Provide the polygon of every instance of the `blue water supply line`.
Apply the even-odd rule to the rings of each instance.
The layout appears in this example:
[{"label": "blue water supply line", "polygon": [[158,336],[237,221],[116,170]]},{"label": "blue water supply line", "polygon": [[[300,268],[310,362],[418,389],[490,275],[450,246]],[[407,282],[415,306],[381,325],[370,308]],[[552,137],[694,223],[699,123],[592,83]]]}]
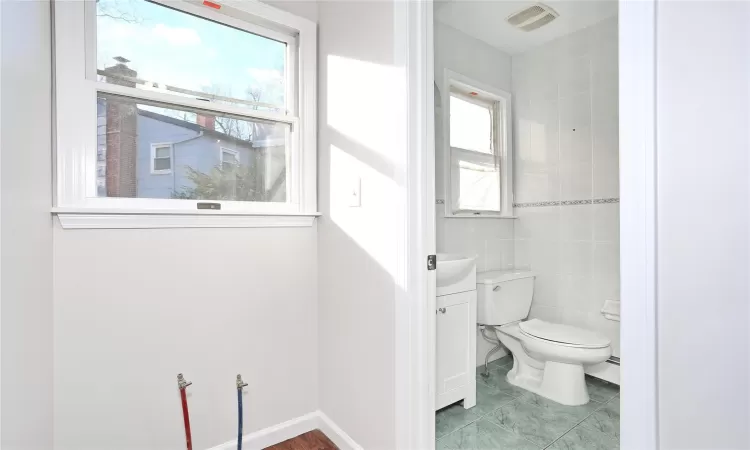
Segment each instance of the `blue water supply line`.
[{"label": "blue water supply line", "polygon": [[237,446],[237,450],[242,450],[243,426],[243,402],[242,398],[243,392],[243,388],[248,384],[243,382],[240,374],[238,373],[236,381],[237,392],[238,410],[238,431]]}]

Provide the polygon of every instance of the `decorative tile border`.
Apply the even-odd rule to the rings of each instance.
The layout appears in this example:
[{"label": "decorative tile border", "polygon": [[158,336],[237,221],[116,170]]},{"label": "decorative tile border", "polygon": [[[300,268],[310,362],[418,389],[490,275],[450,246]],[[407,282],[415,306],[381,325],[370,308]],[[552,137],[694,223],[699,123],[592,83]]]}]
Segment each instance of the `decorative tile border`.
[{"label": "decorative tile border", "polygon": [[539,207],[554,206],[558,206],[560,205],[560,201],[543,201],[541,202],[518,203],[514,203],[514,207]]},{"label": "decorative tile border", "polygon": [[619,198],[605,198],[601,199],[572,200],[556,201],[529,202],[525,203],[515,203],[514,207],[520,208],[537,207],[560,206],[595,204],[602,204],[619,203]]},{"label": "decorative tile border", "polygon": [[[514,207],[522,208],[535,207],[562,206],[594,204],[604,204],[619,203],[619,198],[603,198],[601,199],[571,200],[557,201],[544,201],[538,202],[516,203],[515,202]],[[441,205],[445,204],[445,199],[436,199],[436,204]]]},{"label": "decorative tile border", "polygon": [[568,200],[562,201],[559,203],[563,206],[577,205],[592,204],[592,200],[591,199],[587,199],[585,200]]}]

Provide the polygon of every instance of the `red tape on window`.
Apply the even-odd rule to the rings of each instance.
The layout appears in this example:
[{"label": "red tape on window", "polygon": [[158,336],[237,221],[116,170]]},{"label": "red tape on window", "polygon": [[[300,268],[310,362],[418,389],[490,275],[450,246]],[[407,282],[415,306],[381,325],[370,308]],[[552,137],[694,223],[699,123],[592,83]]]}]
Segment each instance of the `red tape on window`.
[{"label": "red tape on window", "polygon": [[220,9],[221,7],[221,5],[210,1],[208,0],[204,0],[203,3],[203,5],[216,9]]}]

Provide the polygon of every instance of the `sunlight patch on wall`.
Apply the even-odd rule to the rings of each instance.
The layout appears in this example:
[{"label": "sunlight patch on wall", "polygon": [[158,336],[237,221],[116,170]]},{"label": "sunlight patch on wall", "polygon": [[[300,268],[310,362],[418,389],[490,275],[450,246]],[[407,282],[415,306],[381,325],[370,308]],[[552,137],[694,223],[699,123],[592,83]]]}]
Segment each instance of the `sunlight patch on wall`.
[{"label": "sunlight patch on wall", "polygon": [[[395,276],[395,249],[396,231],[394,227],[393,212],[395,205],[393,201],[397,194],[397,187],[394,181],[336,146],[331,146],[330,181],[330,214],[331,220],[388,273]],[[360,180],[362,207],[351,207],[349,201],[349,191],[356,180]]]},{"label": "sunlight patch on wall", "polygon": [[[405,181],[403,177],[407,153],[406,114],[406,79],[405,68],[361,61],[330,54],[327,58],[327,122],[331,138],[330,151],[330,217],[344,232],[390,275],[395,279],[398,272],[396,255],[401,245],[398,223],[402,216]],[[361,194],[361,206],[350,206],[351,190],[359,182]]]},{"label": "sunlight patch on wall", "polygon": [[407,100],[405,94],[405,73],[403,68],[360,61],[329,54],[328,59],[328,125],[332,127],[344,135],[391,161],[401,159],[404,148],[401,143],[403,126],[398,119],[405,107]]}]

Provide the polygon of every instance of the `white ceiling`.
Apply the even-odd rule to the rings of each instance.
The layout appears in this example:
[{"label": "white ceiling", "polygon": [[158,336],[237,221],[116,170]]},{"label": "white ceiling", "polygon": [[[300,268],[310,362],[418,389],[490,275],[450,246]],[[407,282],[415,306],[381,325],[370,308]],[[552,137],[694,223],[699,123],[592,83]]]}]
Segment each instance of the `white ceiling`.
[{"label": "white ceiling", "polygon": [[508,16],[538,2],[532,1],[500,0],[436,0],[434,13],[437,20],[510,54],[521,53],[540,45],[589,26],[617,14],[617,0],[544,0],[543,3],[551,7],[559,13],[559,17],[550,23],[534,31],[526,32],[517,29],[506,22]]}]

